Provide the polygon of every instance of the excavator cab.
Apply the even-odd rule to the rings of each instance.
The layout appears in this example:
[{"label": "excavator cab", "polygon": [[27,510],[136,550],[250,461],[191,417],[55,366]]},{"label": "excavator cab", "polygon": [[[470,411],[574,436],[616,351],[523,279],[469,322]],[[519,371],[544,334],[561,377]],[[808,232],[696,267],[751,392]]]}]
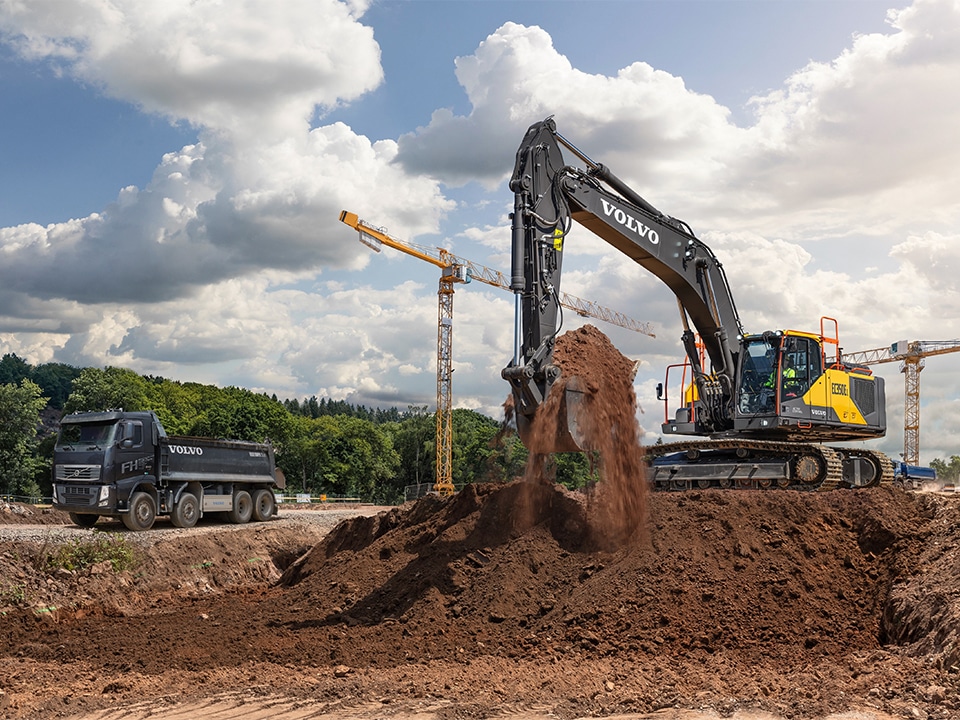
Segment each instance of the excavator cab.
[{"label": "excavator cab", "polygon": [[776,384],[778,361],[778,346],[771,344],[765,337],[751,342],[745,342],[741,355],[741,364],[737,397],[738,411],[743,414],[772,413],[775,406]]},{"label": "excavator cab", "polygon": [[786,335],[766,333],[762,336],[745,338],[742,344],[737,400],[737,412],[743,416],[776,414],[778,403],[792,400],[803,396],[823,371],[822,347],[817,337],[790,333]]},{"label": "excavator cab", "polygon": [[[738,436],[769,440],[834,441],[840,439],[866,439],[883,435],[885,428],[883,379],[874,377],[865,367],[852,367],[826,356],[824,348],[827,341],[822,335],[791,330],[743,336],[736,359],[735,385],[728,401],[721,393],[700,392],[700,385],[708,389],[716,376],[708,373],[699,384],[692,380],[686,385],[686,377],[694,375],[689,362],[668,369],[667,384],[670,369],[682,366],[684,379],[680,395],[683,403],[661,427],[664,434],[720,437]],[[729,414],[717,409],[725,403],[731,406]],[[716,421],[717,415],[730,420],[725,423]],[[668,399],[662,395],[667,410]]]},{"label": "excavator cab", "polygon": [[740,357],[741,361],[737,394],[737,408],[740,415],[747,416],[765,414],[775,414],[779,402],[791,401],[803,396],[823,371],[823,358],[822,345],[816,336],[791,333],[785,335],[766,333],[762,336],[744,339]]},{"label": "excavator cab", "polygon": [[811,333],[790,330],[749,336],[742,338],[736,391],[733,429],[736,433],[774,439],[862,439],[882,435],[885,429],[883,382],[864,368],[850,367],[838,362],[828,363],[824,350],[824,337]]}]

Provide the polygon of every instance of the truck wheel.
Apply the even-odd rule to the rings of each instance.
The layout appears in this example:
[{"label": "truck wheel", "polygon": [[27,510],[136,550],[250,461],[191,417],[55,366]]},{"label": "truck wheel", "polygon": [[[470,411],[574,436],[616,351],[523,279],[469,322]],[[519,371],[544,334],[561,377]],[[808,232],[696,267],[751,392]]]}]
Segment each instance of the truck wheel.
[{"label": "truck wheel", "polygon": [[253,502],[249,492],[242,490],[234,492],[233,501],[233,509],[227,514],[230,521],[237,524],[247,523],[251,518],[253,510]]},{"label": "truck wheel", "polygon": [[142,492],[135,492],[131,497],[129,507],[129,511],[121,516],[124,524],[127,528],[133,531],[142,531],[150,529],[154,523],[156,515],[156,510],[154,502],[152,498],[148,493]]},{"label": "truck wheel", "polygon": [[71,522],[80,527],[87,528],[93,527],[99,518],[99,515],[95,514],[81,514],[70,512],[69,515]]},{"label": "truck wheel", "polygon": [[180,528],[190,528],[196,525],[200,516],[197,498],[194,494],[185,491],[175,506],[171,514],[171,521],[174,526]]},{"label": "truck wheel", "polygon": [[268,521],[274,516],[276,508],[274,495],[272,491],[265,489],[259,489],[253,493],[253,517],[256,521],[261,522]]}]

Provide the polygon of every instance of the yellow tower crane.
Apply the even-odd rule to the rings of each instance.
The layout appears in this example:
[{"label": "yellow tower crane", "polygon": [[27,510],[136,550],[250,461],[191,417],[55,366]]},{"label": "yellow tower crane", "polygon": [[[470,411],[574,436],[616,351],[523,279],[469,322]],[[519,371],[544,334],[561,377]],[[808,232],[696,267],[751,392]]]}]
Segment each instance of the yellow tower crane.
[{"label": "yellow tower crane", "polygon": [[898,341],[888,347],[850,353],[842,353],[842,359],[846,362],[852,364],[872,365],[900,361],[900,371],[905,377],[904,440],[903,462],[909,465],[919,465],[920,439],[920,372],[924,369],[926,357],[960,351],[960,339],[947,341]]},{"label": "yellow tower crane", "polygon": [[[473,280],[510,291],[510,281],[501,272],[457,256],[442,248],[432,248],[397,239],[387,234],[383,228],[374,226],[361,219],[354,213],[341,211],[340,220],[358,231],[360,242],[377,252],[385,245],[440,267],[437,356],[436,466],[436,479],[434,488],[440,495],[451,495],[454,491],[452,476],[452,342],[454,283],[467,283]],[[653,337],[650,324],[637,322],[621,313],[561,292],[560,304],[584,317],[591,317]]]}]

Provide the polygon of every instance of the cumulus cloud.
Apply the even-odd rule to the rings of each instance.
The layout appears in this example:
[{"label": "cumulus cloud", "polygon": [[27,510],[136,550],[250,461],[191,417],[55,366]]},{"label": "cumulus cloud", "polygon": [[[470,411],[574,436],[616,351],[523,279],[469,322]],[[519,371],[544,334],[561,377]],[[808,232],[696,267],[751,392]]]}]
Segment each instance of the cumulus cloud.
[{"label": "cumulus cloud", "polygon": [[110,206],[83,218],[44,227],[32,224],[0,230],[0,244],[7,258],[0,269],[0,286],[42,299],[60,298],[84,303],[147,302],[189,296],[206,285],[274,268],[315,272],[323,268],[359,268],[368,260],[353,244],[343,243],[336,217],[344,206],[357,207],[356,198],[374,198],[363,203],[412,233],[434,229],[442,212],[451,207],[432,180],[407,177],[392,161],[397,151],[394,141],[372,142],[339,123],[310,129],[308,122],[316,108],[330,108],[374,88],[382,79],[378,48],[371,31],[357,20],[366,3],[244,1],[227,11],[217,2],[144,3],[132,0],[108,4],[75,0],[71,2],[7,3],[0,27],[26,58],[46,58],[111,95],[198,126],[202,142],[165,155],[146,188],[124,188]]},{"label": "cumulus cloud", "polygon": [[[949,90],[960,73],[960,4],[939,0],[919,0],[910,7],[889,13],[890,33],[859,36],[838,58],[828,63],[811,63],[790,77],[783,89],[752,100],[757,116],[751,146],[730,167],[736,180],[731,187],[747,197],[768,198],[760,214],[767,217],[767,227],[786,221],[787,232],[796,234],[840,235],[861,232],[883,235],[915,228],[919,222],[941,227],[954,221],[960,207],[960,176],[957,172],[960,148],[943,140],[960,119],[960,97]],[[766,189],[757,194],[756,184]]]},{"label": "cumulus cloud", "polygon": [[0,26],[24,57],[54,61],[64,72],[102,88],[106,93],[177,121],[186,120],[195,125],[240,133],[293,131],[307,122],[315,107],[328,108],[356,98],[380,83],[383,73],[372,29],[357,22],[369,3],[365,0],[347,3],[336,0],[290,0],[280,3],[257,0],[237,0],[228,6],[209,0],[171,0],[161,3],[127,0],[105,3],[93,0],[6,2]]},{"label": "cumulus cloud", "polygon": [[560,131],[582,146],[608,156],[622,152],[617,167],[631,167],[639,157],[649,178],[678,169],[674,147],[682,147],[683,158],[700,157],[689,169],[699,175],[710,158],[703,155],[718,140],[724,145],[737,143],[738,130],[728,123],[729,111],[709,97],[687,90],[682,80],[640,61],[620,71],[614,78],[577,71],[553,46],[551,37],[539,27],[527,27],[508,22],[482,42],[474,55],[456,58],[456,74],[473,107],[469,116],[459,118],[446,109],[435,112],[429,125],[400,138],[398,161],[411,172],[424,172],[454,184],[477,180],[492,186],[510,174],[518,141],[530,124],[556,113]]},{"label": "cumulus cloud", "polygon": [[445,110],[436,112],[428,125],[400,138],[398,160],[412,172],[424,172],[454,184],[476,179],[493,185],[509,175],[519,138],[530,124],[555,113],[559,130],[597,161],[602,161],[664,211],[688,220],[694,227],[739,228],[801,240],[864,233],[879,236],[897,233],[920,219],[948,228],[960,209],[960,145],[945,141],[960,121],[960,96],[948,90],[960,75],[960,7],[950,0],[919,0],[905,10],[889,13],[890,32],[856,36],[848,49],[831,62],[813,62],[787,78],[782,88],[750,101],[756,119],[747,127],[736,127],[727,108],[685,87],[682,79],[638,61],[612,76],[588,74],[573,68],[542,29],[507,23],[483,41],[473,56],[457,58],[457,74],[473,107],[466,117]]}]

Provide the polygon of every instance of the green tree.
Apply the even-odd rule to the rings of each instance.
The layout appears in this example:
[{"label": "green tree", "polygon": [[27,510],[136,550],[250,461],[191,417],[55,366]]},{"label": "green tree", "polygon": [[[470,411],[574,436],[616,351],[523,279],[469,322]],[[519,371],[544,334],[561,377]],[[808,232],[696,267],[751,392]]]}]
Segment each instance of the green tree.
[{"label": "green tree", "polygon": [[49,397],[49,403],[53,408],[62,409],[71,391],[73,382],[80,374],[80,369],[63,363],[47,363],[35,367],[31,372],[30,379],[41,387],[44,394]]},{"label": "green tree", "polygon": [[436,428],[435,415],[427,413],[427,405],[410,405],[404,419],[394,425],[387,426],[392,437],[393,446],[399,455],[400,459],[397,482],[400,487],[424,483],[434,484],[436,474]]},{"label": "green tree", "polygon": [[499,423],[488,417],[474,411],[465,409],[453,409],[452,414],[452,473],[455,485],[485,481],[503,481],[505,477],[505,469],[497,452],[496,444],[499,431]]},{"label": "green tree", "polygon": [[0,491],[9,494],[39,497],[39,488],[34,478],[37,462],[35,451],[40,414],[47,402],[39,386],[29,380],[24,379],[18,384],[11,383],[0,385]]},{"label": "green tree", "polygon": [[[399,499],[393,483],[399,464],[399,457],[393,448],[391,436],[371,420],[357,417],[343,419],[342,424],[344,436],[350,446],[346,494],[376,501],[392,503]],[[399,494],[402,499],[402,487]]]},{"label": "green tree", "polygon": [[282,404],[265,395],[234,387],[222,389],[207,386],[200,394],[203,407],[188,428],[188,434],[260,442],[268,439],[281,449],[291,433],[291,416]]},{"label": "green tree", "polygon": [[947,462],[939,458],[932,460],[930,465],[937,473],[938,479],[948,482],[957,482],[960,478],[960,456],[952,455]]},{"label": "green tree", "polygon": [[121,408],[128,411],[157,410],[156,404],[151,397],[151,389],[149,381],[133,371],[115,367],[107,367],[103,369],[91,368],[84,368],[73,382],[71,392],[64,406],[65,412],[90,411],[102,411]]},{"label": "green tree", "polygon": [[0,360],[0,384],[18,384],[24,379],[29,378],[31,369],[30,365],[25,361],[14,354],[10,353],[5,353]]},{"label": "green tree", "polygon": [[314,423],[311,418],[297,414],[290,417],[289,432],[288,437],[281,453],[277,453],[276,460],[277,464],[286,477],[288,492],[300,491],[310,492],[311,484],[319,476],[318,459],[313,450],[312,428]]},{"label": "green tree", "polygon": [[554,481],[570,489],[576,489],[581,488],[599,479],[599,458],[593,457],[589,453],[579,452],[558,453],[553,456],[554,470],[555,474]]},{"label": "green tree", "polygon": [[291,457],[284,452],[280,468],[293,466],[303,484],[304,491],[319,494],[354,496],[379,502],[395,502],[402,493],[402,485],[397,492],[396,480],[399,457],[393,448],[391,436],[384,428],[366,419],[342,415],[334,416],[324,415],[315,419],[304,417],[300,422],[299,431],[291,442]]},{"label": "green tree", "polygon": [[156,406],[152,408],[156,411],[166,432],[171,435],[188,435],[202,411],[206,394],[205,386],[194,383],[181,383],[161,378],[153,378],[151,395]]}]

